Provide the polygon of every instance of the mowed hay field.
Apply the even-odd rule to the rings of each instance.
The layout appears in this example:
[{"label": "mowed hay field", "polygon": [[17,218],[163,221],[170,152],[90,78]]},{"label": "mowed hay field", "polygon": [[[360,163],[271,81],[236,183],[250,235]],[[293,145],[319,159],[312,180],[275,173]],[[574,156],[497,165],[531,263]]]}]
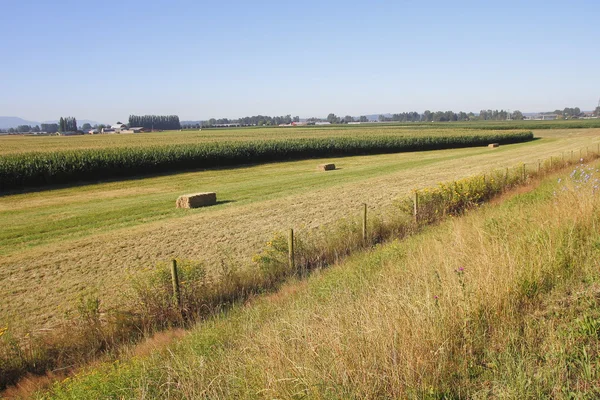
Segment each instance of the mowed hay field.
[{"label": "mowed hay field", "polygon": [[[596,145],[600,129],[575,130],[547,130],[535,132],[541,140],[494,149],[476,148],[277,163],[233,169],[213,170],[20,194],[0,197],[0,298],[0,324],[15,327],[52,325],[84,295],[97,295],[105,305],[116,305],[122,300],[132,274],[174,257],[206,261],[210,265],[218,265],[222,259],[248,262],[276,232],[293,227],[303,231],[359,212],[360,203],[366,202],[372,210],[389,206],[394,200],[416,188],[431,186],[441,181],[452,180],[494,168],[513,166],[524,160],[533,167],[537,160],[569,151]],[[191,210],[175,209],[175,200],[180,194],[215,190],[219,203],[214,207]],[[316,172],[316,164],[332,161],[340,169],[328,172]]]}]

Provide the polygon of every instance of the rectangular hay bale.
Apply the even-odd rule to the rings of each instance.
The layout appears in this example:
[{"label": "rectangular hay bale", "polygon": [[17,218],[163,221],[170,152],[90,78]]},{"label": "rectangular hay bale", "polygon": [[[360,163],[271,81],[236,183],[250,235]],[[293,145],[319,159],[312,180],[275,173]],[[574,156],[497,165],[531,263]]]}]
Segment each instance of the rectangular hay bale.
[{"label": "rectangular hay bale", "polygon": [[177,199],[176,204],[176,208],[194,208],[212,205],[216,204],[216,192],[205,192],[203,193],[199,193],[182,195]]},{"label": "rectangular hay bale", "polygon": [[491,143],[493,144],[489,144],[488,147],[491,148],[495,148],[499,147],[499,143]]},{"label": "rectangular hay bale", "polygon": [[335,164],[330,163],[328,164],[319,164],[317,168],[319,171],[323,171],[334,170],[336,169]]}]

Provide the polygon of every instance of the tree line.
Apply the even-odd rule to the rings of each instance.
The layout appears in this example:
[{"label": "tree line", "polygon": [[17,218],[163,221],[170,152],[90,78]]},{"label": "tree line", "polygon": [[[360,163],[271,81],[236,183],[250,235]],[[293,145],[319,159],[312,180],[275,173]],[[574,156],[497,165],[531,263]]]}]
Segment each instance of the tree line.
[{"label": "tree line", "polygon": [[557,114],[555,115],[563,116],[563,118],[570,118],[583,116],[584,114],[580,109],[579,107],[575,107],[571,108],[567,107],[562,110],[558,109],[552,112],[540,113],[543,114]]},{"label": "tree line", "polygon": [[464,121],[489,120],[520,120],[524,119],[523,114],[517,110],[511,113],[504,110],[481,110],[478,116],[471,112],[467,113],[463,111],[457,113],[452,111],[434,111],[426,110],[421,114],[417,112],[409,112],[394,114],[390,117],[382,115],[379,116],[379,121],[416,122],[441,122]]},{"label": "tree line", "polygon": [[299,116],[292,117],[291,114],[281,116],[271,116],[259,115],[244,117],[236,119],[223,118],[219,119],[212,118],[201,123],[202,127],[212,127],[217,125],[236,124],[243,126],[276,126],[282,124],[290,124],[293,122],[299,122],[300,120]]},{"label": "tree line", "polygon": [[[200,123],[188,124],[183,125],[184,128],[194,128],[205,127],[209,128],[214,126],[231,124],[243,126],[277,126],[283,124],[290,124],[296,122],[300,122],[300,117],[289,114],[282,116],[271,116],[259,115],[239,118],[235,119],[223,118],[218,119],[212,118],[206,121],[201,121]],[[368,122],[368,118],[366,116],[362,116],[359,118],[354,118],[350,116],[346,116],[342,118],[335,116],[335,114],[329,114],[328,118],[320,118],[312,117],[305,120],[309,124],[317,122],[345,123],[352,122]]]},{"label": "tree line", "polygon": [[[335,115],[334,113],[329,113],[325,121],[334,124],[345,124],[353,122],[367,122],[369,121],[367,117],[365,116],[360,116],[359,118],[355,118],[349,115],[344,116],[346,117],[341,118]],[[312,118],[313,122],[318,122],[322,120],[316,118]]]},{"label": "tree line", "polygon": [[[392,114],[391,116],[379,115],[378,122],[436,122],[459,121],[482,120],[521,120],[525,118],[519,110],[510,113],[504,110],[481,110],[479,116],[471,112],[467,113],[462,111],[456,113],[452,111],[438,111],[434,112],[427,110],[421,113],[415,111]],[[301,121],[298,116],[293,117],[289,114],[284,116],[277,116],[273,117],[260,115],[235,119],[224,118],[218,119],[212,118],[207,121],[203,121],[193,124],[187,124],[182,127],[189,128],[211,127],[220,125],[233,124],[244,126],[276,126],[282,124],[288,124]],[[309,125],[318,122],[328,122],[332,124],[345,124],[355,122],[370,122],[367,116],[354,117],[349,115],[342,117],[330,112],[326,118],[320,118],[312,117],[305,120]]]},{"label": "tree line", "polygon": [[74,117],[60,117],[58,125],[59,132],[75,132],[78,130],[76,118]]},{"label": "tree line", "polygon": [[181,126],[179,118],[177,115],[146,115],[142,116],[130,115],[129,118],[129,127],[142,127],[148,130],[176,130],[181,129]]}]

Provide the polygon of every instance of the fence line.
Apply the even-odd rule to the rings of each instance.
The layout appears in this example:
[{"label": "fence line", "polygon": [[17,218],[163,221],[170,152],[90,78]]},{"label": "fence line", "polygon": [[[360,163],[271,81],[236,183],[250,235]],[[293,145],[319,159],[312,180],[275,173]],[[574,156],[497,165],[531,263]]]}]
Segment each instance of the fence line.
[{"label": "fence line", "polygon": [[[185,264],[179,265],[176,260],[172,260],[170,277],[163,268],[159,271],[164,280],[159,281],[160,285],[147,286],[146,299],[152,307],[140,308],[138,303],[127,310],[116,310],[115,318],[95,321],[74,331],[68,324],[64,326],[67,331],[55,333],[57,342],[45,337],[38,341],[33,334],[22,346],[30,351],[13,353],[19,369],[14,371],[2,370],[4,359],[0,359],[0,385],[6,385],[30,372],[72,367],[93,359],[98,355],[140,339],[146,333],[158,331],[166,327],[185,326],[225,310],[231,306],[256,294],[272,291],[287,279],[300,273],[305,277],[311,269],[328,266],[359,249],[394,238],[402,238],[417,232],[421,226],[464,211],[476,202],[482,202],[513,187],[526,184],[533,178],[542,176],[546,173],[575,164],[574,159],[558,165],[546,158],[539,172],[529,171],[524,163],[510,169],[506,167],[506,172],[497,170],[482,176],[478,175],[441,185],[446,191],[439,197],[431,197],[426,189],[414,191],[414,196],[404,198],[395,213],[390,214],[395,218],[401,215],[403,219],[385,221],[374,218],[367,220],[366,205],[362,208],[362,233],[360,223],[346,227],[335,235],[326,235],[321,242],[307,243],[290,228],[288,238],[283,235],[268,257],[258,258],[260,269],[229,271],[215,278],[204,279],[204,274],[186,275],[190,270]],[[479,190],[483,197],[457,197],[453,194],[461,189],[461,182],[467,182]],[[587,161],[598,158],[599,152],[587,154]],[[46,358],[60,350],[63,358]],[[69,333],[71,342],[65,343],[59,341]],[[122,315],[127,315],[127,323],[123,323]]]}]

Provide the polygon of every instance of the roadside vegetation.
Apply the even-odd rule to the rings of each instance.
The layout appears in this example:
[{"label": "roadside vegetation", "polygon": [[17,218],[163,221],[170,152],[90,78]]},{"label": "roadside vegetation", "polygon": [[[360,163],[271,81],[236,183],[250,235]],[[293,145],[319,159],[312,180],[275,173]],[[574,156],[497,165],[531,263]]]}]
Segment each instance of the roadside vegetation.
[{"label": "roadside vegetation", "polygon": [[[460,218],[451,217],[416,234],[357,255],[327,270],[318,268],[306,281],[291,281],[283,285],[277,294],[258,298],[246,305],[235,305],[228,313],[215,315],[168,348],[85,371],[54,386],[51,392],[40,396],[63,399],[132,397],[169,398],[284,398],[297,397],[326,398],[597,398],[600,394],[600,303],[598,210],[600,182],[597,163],[582,162],[572,166],[569,173],[553,174],[541,181],[529,180],[514,193],[508,192],[500,204],[484,205]],[[457,188],[469,186],[469,190],[450,195],[448,185],[437,189],[449,197],[469,196],[503,177],[474,178]],[[357,237],[343,230],[338,240]],[[518,173],[508,179],[520,180]]]},{"label": "roadside vegetation", "polygon": [[[536,173],[525,173],[521,167],[466,179],[423,191],[418,206],[419,219],[416,225],[411,214],[413,209],[412,198],[401,201],[387,213],[370,219],[367,238],[361,237],[358,221],[345,220],[334,226],[296,239],[296,261],[293,266],[288,263],[286,243],[282,235],[276,235],[263,251],[252,258],[256,268],[242,270],[237,265],[224,263],[210,274],[201,262],[182,263],[182,308],[174,306],[169,274],[164,266],[149,272],[133,286],[135,299],[132,309],[114,309],[107,314],[97,299],[82,299],[77,316],[53,331],[36,335],[27,335],[24,343],[9,330],[4,331],[0,352],[0,366],[5,385],[14,382],[28,372],[38,373],[81,364],[107,354],[117,354],[123,345],[158,330],[175,326],[186,326],[219,313],[252,296],[279,288],[286,280],[306,276],[311,270],[318,270],[338,262],[355,251],[395,238],[402,238],[417,231],[422,224],[438,221],[446,216],[456,216],[514,186],[528,183]],[[564,165],[548,164],[542,171],[547,172]]]}]

